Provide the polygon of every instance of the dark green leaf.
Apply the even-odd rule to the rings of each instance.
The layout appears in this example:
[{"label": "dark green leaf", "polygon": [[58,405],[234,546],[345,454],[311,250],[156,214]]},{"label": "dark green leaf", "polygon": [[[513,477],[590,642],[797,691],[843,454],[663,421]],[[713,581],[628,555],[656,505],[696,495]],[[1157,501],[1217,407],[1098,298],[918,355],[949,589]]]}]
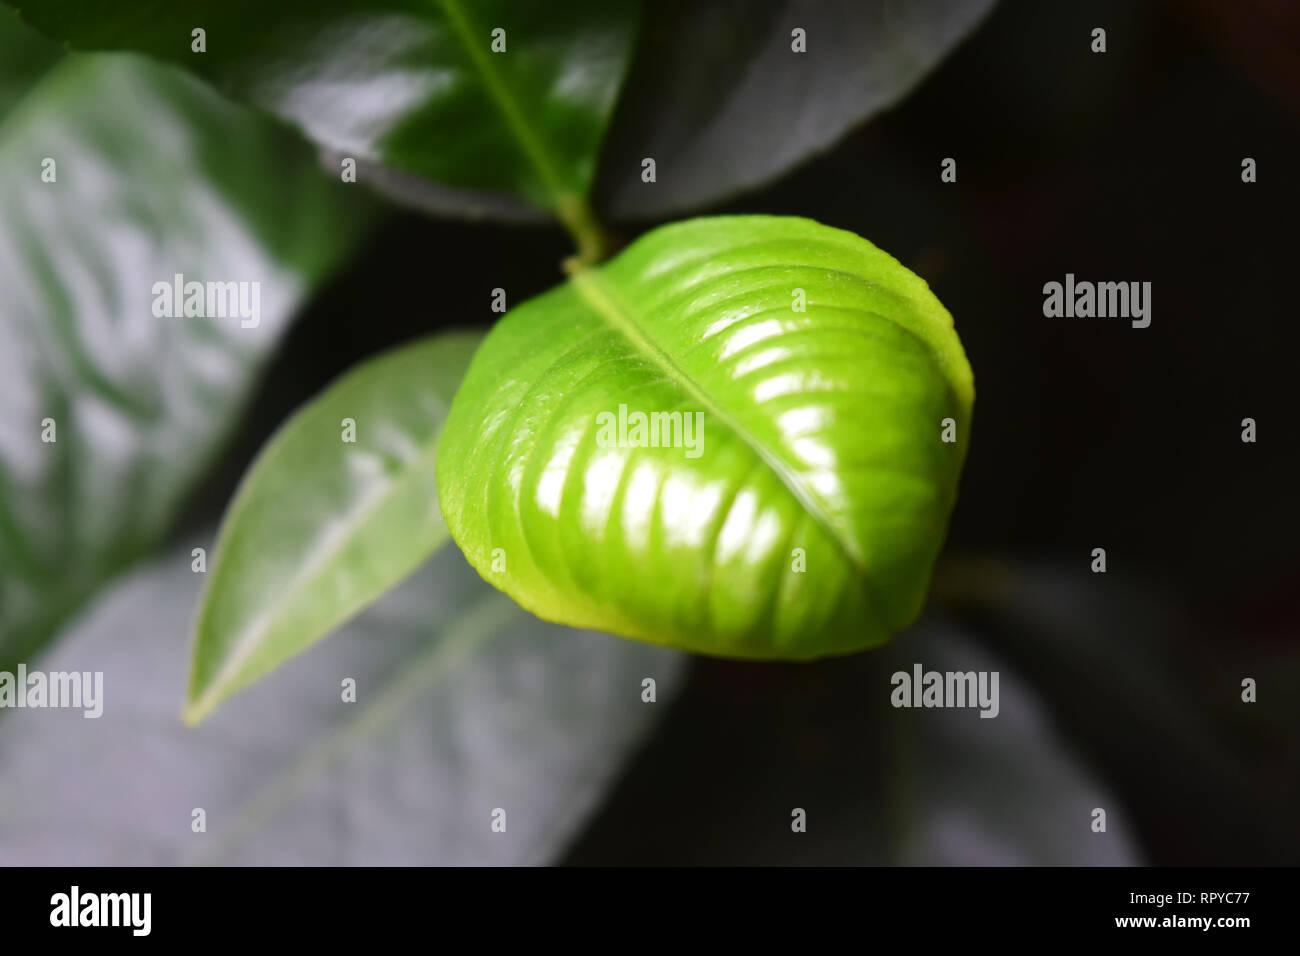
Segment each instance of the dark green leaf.
[{"label": "dark green leaf", "polygon": [[[224,102],[190,78],[137,59],[106,56],[67,56],[49,70],[0,121],[0,386],[0,669],[29,655],[50,635],[55,625],[104,579],[154,545],[241,411],[259,368],[311,287],[329,272],[365,224],[360,208],[314,172],[312,158],[284,131]],[[155,318],[155,282],[172,283],[177,273],[188,281],[260,283],[258,324],[234,318]],[[0,29],[0,47],[31,35],[5,13]],[[53,442],[42,441],[45,419],[54,420]]]},{"label": "dark green leaf", "polygon": [[58,46],[25,27],[19,21],[16,11],[0,6],[0,123],[13,107],[23,99],[32,85],[48,70],[57,63],[62,54]]},{"label": "dark green leaf", "polygon": [[[1244,858],[1285,865],[1300,856],[1300,833],[1276,823],[1292,819],[1300,784],[1300,751],[1293,737],[1300,715],[1292,689],[1300,672],[1300,655],[1291,634],[1255,633],[1244,611],[1225,642],[1221,622],[1198,611],[1184,592],[1153,576],[1091,573],[1086,550],[1082,562],[1040,557],[1032,563],[990,560],[955,563],[944,568],[942,598],[961,606],[982,639],[1023,671],[1048,702],[1048,709],[1077,746],[1126,796],[1132,813],[1159,844],[1152,852],[1184,865],[1230,865]],[[1216,824],[1193,850],[1184,846],[1176,835],[1202,826],[1205,806],[1214,807]],[[1241,680],[1249,676],[1258,680],[1258,701],[1243,704]]]},{"label": "dark green leaf", "polygon": [[246,476],[224,520],[197,625],[187,719],[197,722],[223,699],[310,645],[401,580],[446,540],[447,532],[437,507],[434,468],[436,442],[457,386],[481,337],[478,333],[448,333],[401,348],[358,366],[295,415],[270,441]]},{"label": "dark green leaf", "polygon": [[[996,717],[982,718],[978,708],[889,708],[879,716],[877,732],[884,737],[889,762],[877,776],[891,824],[889,859],[854,861],[937,866],[995,866],[1133,865],[1141,860],[1135,837],[1139,828],[1126,807],[1054,723],[1050,708],[1010,663],[977,644],[970,633],[937,616],[928,616],[885,656],[870,662],[876,678],[844,689],[860,698],[866,685],[877,695],[894,688],[889,679],[897,672],[911,673],[918,662],[925,671],[998,675]],[[1099,806],[1108,812],[1106,833],[1092,832],[1092,811]]]},{"label": "dark green leaf", "polygon": [[[1125,799],[1133,792],[1101,776],[1095,762],[1083,760],[1052,719],[1051,701],[1036,693],[1019,671],[947,616],[929,610],[904,637],[871,653],[789,665],[712,661],[695,668],[688,690],[602,814],[586,830],[564,862],[574,865],[1049,865],[1128,865],[1144,862],[1136,839],[1140,829]],[[987,674],[985,684],[997,707],[895,707],[896,673],[912,674],[917,663],[926,671]],[[1107,832],[1092,832],[1094,807],[1107,808]],[[806,813],[806,831],[792,834],[795,807]]]},{"label": "dark green leaf", "polygon": [[[542,624],[485,586],[450,547],[349,625],[194,729],[178,721],[190,622],[201,582],[184,547],[157,566],[140,570],[116,586],[65,635],[41,668],[103,672],[103,714],[90,721],[78,710],[9,710],[0,728],[0,859],[11,865],[170,865],[189,862],[240,865],[426,865],[541,864],[553,861],[596,806],[616,773],[671,700],[685,659],[669,652]],[[642,680],[656,679],[657,703],[642,702]],[[496,808],[506,810],[506,832],[491,831]],[[342,682],[356,680],[356,703],[344,702]],[[205,832],[193,831],[195,808],[204,810]]]},{"label": "dark green leaf", "polygon": [[[490,334],[473,361],[444,430],[437,469],[443,512],[456,542],[483,575],[542,618],[698,651],[731,656],[806,658],[876,645],[916,617],[925,596],[931,565],[942,544],[969,435],[974,383],[950,316],[921,279],[859,237],[800,218],[735,217],[695,220],[654,230],[600,270],[578,271],[570,283],[514,309]],[[663,415],[661,436],[635,431],[634,415]],[[941,440],[949,417],[955,442]]]},{"label": "dark green leaf", "polygon": [[[623,217],[650,217],[688,210],[761,184],[829,147],[853,127],[899,101],[986,15],[994,0],[732,0],[704,4],[683,0],[653,6],[608,141],[598,188],[599,206]],[[656,182],[643,183],[640,164],[646,156],[656,159]],[[792,30],[804,29],[807,53],[793,52]]]},{"label": "dark green leaf", "polygon": [[[46,34],[87,49],[131,49],[182,65],[210,79],[223,90],[292,122],[322,146],[365,163],[375,162],[449,186],[476,191],[503,191],[568,216],[589,188],[600,143],[629,58],[640,9],[636,0],[579,0],[561,5],[487,0],[290,0],[270,5],[252,0],[204,0],[183,4],[160,4],[146,0],[25,0],[21,14]],[[462,198],[466,210],[492,209],[496,204],[472,193]],[[193,52],[192,30],[205,29],[206,52]],[[493,30],[505,30],[505,52],[492,52]],[[458,201],[445,192],[439,198],[446,209]],[[417,187],[414,200],[427,205],[427,197]]]}]

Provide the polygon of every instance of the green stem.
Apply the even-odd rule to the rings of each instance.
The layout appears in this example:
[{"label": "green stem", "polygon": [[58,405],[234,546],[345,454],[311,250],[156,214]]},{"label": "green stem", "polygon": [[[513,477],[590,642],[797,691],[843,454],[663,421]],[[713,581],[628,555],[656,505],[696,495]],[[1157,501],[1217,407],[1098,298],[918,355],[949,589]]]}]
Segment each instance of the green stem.
[{"label": "green stem", "polygon": [[573,238],[577,247],[577,254],[566,263],[566,271],[573,272],[579,268],[595,264],[603,258],[607,250],[607,244],[603,227],[586,201],[579,196],[565,196],[557,202],[555,210],[557,216]]},{"label": "green stem", "polygon": [[606,246],[603,230],[584,198],[570,192],[560,171],[560,163],[541,130],[535,128],[489,54],[484,51],[479,32],[459,0],[438,0],[453,30],[482,81],[489,98],[495,106],[522,153],[533,167],[543,188],[550,199],[553,212],[571,235],[577,247],[577,260],[585,266],[602,259]]}]

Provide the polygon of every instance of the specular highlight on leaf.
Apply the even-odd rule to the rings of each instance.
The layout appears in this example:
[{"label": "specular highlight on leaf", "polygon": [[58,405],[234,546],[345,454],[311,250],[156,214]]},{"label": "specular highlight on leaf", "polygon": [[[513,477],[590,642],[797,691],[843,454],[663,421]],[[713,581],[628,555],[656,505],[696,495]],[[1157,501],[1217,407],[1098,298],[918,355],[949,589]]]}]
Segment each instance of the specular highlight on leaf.
[{"label": "specular highlight on leaf", "polygon": [[656,229],[600,269],[578,270],[570,282],[513,310],[491,332],[471,365],[445,426],[437,467],[442,508],[453,537],[479,572],[540,617],[703,653],[750,658],[809,658],[877,645],[917,615],[945,532],[970,432],[974,380],[949,315],[923,281],[862,238],[803,219],[746,216],[697,219]]}]

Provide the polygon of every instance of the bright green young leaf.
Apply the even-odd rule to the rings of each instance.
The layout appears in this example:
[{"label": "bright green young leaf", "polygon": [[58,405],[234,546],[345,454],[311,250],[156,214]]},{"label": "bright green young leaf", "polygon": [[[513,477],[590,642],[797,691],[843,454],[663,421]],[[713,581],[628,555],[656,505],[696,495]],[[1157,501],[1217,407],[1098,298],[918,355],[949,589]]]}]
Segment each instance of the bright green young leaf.
[{"label": "bright green young leaf", "polygon": [[603,268],[576,272],[570,282],[511,311],[490,333],[471,365],[445,426],[437,466],[442,509],[454,538],[480,573],[542,618],[717,655],[760,658],[807,658],[877,645],[918,614],[945,531],[970,433],[974,381],[950,316],[921,279],[858,236],[801,219],[751,216],[700,219],[656,229]]},{"label": "bright green young leaf", "polygon": [[435,448],[451,400],[481,336],[477,333],[446,333],[395,350],[358,366],[291,418],[269,442],[247,473],[223,521],[198,621],[186,719],[196,723],[229,694],[261,677],[326,634],[405,577],[446,540],[447,532],[438,510],[434,479]]},{"label": "bright green young leaf", "polygon": [[[555,862],[683,684],[685,655],[541,623],[479,580],[453,548],[444,548],[407,580],[294,663],[260,682],[195,729],[177,721],[178,698],[187,665],[185,639],[203,577],[190,571],[188,544],[116,582],[67,631],[40,667],[46,671],[102,671],[101,717],[87,721],[81,709],[9,709],[0,723],[0,861],[6,865],[535,865]],[[508,832],[492,832],[492,809],[508,812]],[[656,680],[657,704],[642,701],[644,678]],[[204,832],[193,832],[195,807],[204,809]]]},{"label": "bright green young leaf", "polygon": [[[319,175],[311,151],[280,126],[227,103],[191,77],[131,56],[54,54],[6,8],[0,18],[0,381],[0,671],[30,657],[97,586],[158,543],[246,405],[257,376],[295,312],[363,233],[369,221],[362,196]],[[155,283],[172,284],[178,273],[188,282],[245,283],[248,319],[231,307],[224,316],[158,316]]]},{"label": "bright green young leaf", "polygon": [[[270,4],[257,0],[202,0],[182,4],[127,0],[10,0],[28,21],[47,34],[82,49],[130,49],[182,65],[212,80],[220,89],[290,121],[323,146],[364,163],[377,162],[406,173],[462,189],[504,192],[565,214],[589,190],[600,143],[627,64],[640,13],[640,0],[578,0],[561,4],[490,0],[295,0]],[[203,29],[204,52],[195,52],[195,29]],[[469,209],[479,201],[466,196]]]}]

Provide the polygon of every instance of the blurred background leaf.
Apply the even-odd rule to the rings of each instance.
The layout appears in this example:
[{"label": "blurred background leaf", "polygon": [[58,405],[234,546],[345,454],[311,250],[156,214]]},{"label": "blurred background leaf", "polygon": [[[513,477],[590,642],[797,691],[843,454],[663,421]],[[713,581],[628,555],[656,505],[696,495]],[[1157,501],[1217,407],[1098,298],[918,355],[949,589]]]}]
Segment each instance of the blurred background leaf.
[{"label": "blurred background leaf", "polygon": [[[610,132],[597,191],[598,206],[617,217],[641,219],[679,214],[751,189],[834,145],[847,131],[898,101],[985,17],[995,0],[725,0],[704,4],[682,0],[654,4]],[[642,183],[640,176],[643,157],[656,159],[656,183]],[[792,30],[804,29],[807,53],[792,51]]]},{"label": "blurred background leaf", "polygon": [[[913,662],[921,662],[926,670],[999,672],[999,710],[996,718],[980,718],[977,710],[889,710],[882,722],[883,732],[891,737],[890,751],[895,757],[885,784],[895,795],[895,814],[901,825],[894,830],[897,862],[926,865],[1073,866],[1086,865],[1122,866],[1142,863],[1135,825],[1120,796],[1109,787],[1056,721],[1046,700],[1020,669],[982,645],[981,636],[936,613],[880,662],[881,673],[890,668],[909,671]],[[1106,832],[1092,831],[1094,807],[1106,810]]]},{"label": "blurred background leaf", "polygon": [[[932,612],[889,644],[873,652],[799,665],[699,660],[680,699],[641,760],[631,767],[565,862],[606,866],[630,859],[647,865],[1129,865],[1143,859],[1123,802],[1063,735],[1040,696],[1008,660],[980,645],[979,637],[943,613]],[[929,670],[999,670],[1000,711],[996,719],[981,718],[977,709],[894,709],[890,703],[892,673],[911,670],[914,662]],[[791,832],[791,811],[798,806],[807,812],[807,833]],[[1091,810],[1107,808],[1107,833],[1093,834]]]},{"label": "blurred background leaf", "polygon": [[[1166,858],[1178,865],[1233,865],[1244,859],[1281,865],[1300,859],[1300,828],[1293,815],[1300,798],[1300,696],[1300,647],[1286,628],[1259,626],[1242,607],[1230,621],[1197,618],[1155,579],[1139,583],[1048,560],[1033,562],[982,562],[974,565],[979,585],[954,601],[969,626],[1031,679],[1080,750],[1124,792],[1137,822]],[[1242,702],[1242,679],[1256,680],[1256,703]],[[1203,829],[1195,846],[1186,845],[1177,834]],[[1290,819],[1290,827],[1278,828],[1274,821]],[[1215,646],[1224,633],[1232,639]]]},{"label": "blurred background leaf", "polygon": [[[313,168],[312,157],[285,131],[226,103],[193,80],[131,56],[71,55],[55,60],[6,9],[0,19],[0,47],[32,50],[21,92],[7,61],[2,95],[12,105],[0,119],[0,290],[0,670],[31,654],[101,581],[157,544],[244,406],[258,371],[299,306],[364,231],[369,217],[344,186],[327,183]],[[152,314],[153,284],[179,273],[196,280],[260,282],[260,325],[251,329],[234,319],[159,319]],[[41,442],[44,418],[56,420],[56,442]],[[55,182],[41,181],[45,158],[55,160]]]},{"label": "blurred background leaf", "polygon": [[[99,719],[85,719],[80,710],[14,710],[0,728],[0,864],[159,865],[182,863],[338,865],[537,864],[555,861],[600,801],[605,788],[673,697],[685,658],[673,652],[538,622],[480,580],[453,549],[443,549],[426,566],[333,637],[255,686],[196,730],[178,721],[189,644],[187,633],[201,581],[184,549],[125,578],[84,614],[41,664],[45,669],[104,671],[104,711]],[[642,679],[656,680],[658,702],[642,702]],[[193,808],[206,811],[206,833],[191,830]],[[342,681],[356,680],[356,703],[342,701]],[[492,812],[506,810],[506,832],[492,832]]]},{"label": "blurred background leaf", "polygon": [[17,12],[7,7],[0,7],[0,123],[27,93],[31,85],[60,59],[62,52],[56,43],[25,27],[19,22]]},{"label": "blurred background leaf", "polygon": [[[640,0],[578,0],[560,5],[489,0],[296,0],[269,5],[258,0],[212,0],[176,5],[137,0],[25,0],[21,14],[39,29],[80,49],[130,49],[181,65],[211,80],[222,91],[283,118],[332,152],[393,169],[376,182],[392,195],[444,213],[527,215],[512,198],[557,210],[588,193],[604,131],[630,57],[641,8]],[[191,30],[206,30],[206,52],[192,52]],[[505,51],[492,52],[493,30],[505,29]],[[458,189],[425,188],[413,176]]]},{"label": "blurred background leaf", "polygon": [[300,410],[272,438],[247,473],[224,518],[198,620],[186,720],[200,721],[218,702],[301,651],[396,584],[449,538],[440,510],[434,475],[435,453],[451,401],[482,336],[471,332],[431,336],[359,365]]}]

